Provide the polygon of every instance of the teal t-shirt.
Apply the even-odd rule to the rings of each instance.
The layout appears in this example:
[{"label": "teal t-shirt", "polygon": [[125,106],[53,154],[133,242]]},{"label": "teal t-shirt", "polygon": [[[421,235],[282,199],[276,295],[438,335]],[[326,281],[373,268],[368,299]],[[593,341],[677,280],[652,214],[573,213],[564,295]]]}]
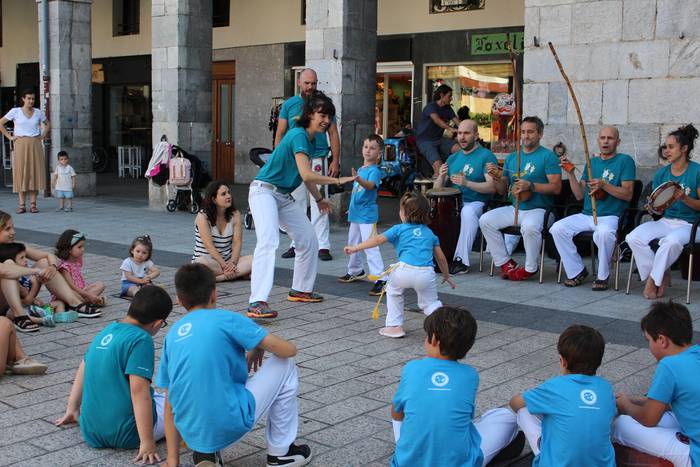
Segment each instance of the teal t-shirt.
[{"label": "teal t-shirt", "polygon": [[357,173],[360,178],[374,183],[374,188],[371,190],[365,190],[356,180],[353,184],[353,189],[348,211],[348,221],[353,223],[364,224],[375,224],[378,220],[378,207],[376,202],[378,189],[382,177],[382,173],[377,164],[359,168]]},{"label": "teal t-shirt", "polygon": [[[136,375],[151,381],[154,368],[154,346],[152,337],[144,330],[135,325],[117,322],[109,325],[94,338],[85,355],[84,381],[79,426],[84,439],[89,446],[95,448],[109,448],[132,449],[139,447],[140,442],[133,410],[129,381],[129,375]],[[153,390],[151,389],[152,408],[154,425],[157,419],[155,404],[153,400]]]},{"label": "teal t-shirt", "polygon": [[[522,175],[520,178],[536,183],[549,183],[547,175],[561,174],[561,170],[558,157],[550,150],[540,145],[536,150],[530,153],[521,152],[521,169]],[[529,200],[520,202],[519,209],[524,211],[539,208],[545,209],[553,206],[553,197],[549,195],[534,192]],[[505,173],[511,186],[518,177],[517,156],[515,152],[508,155],[505,161],[504,166]]]},{"label": "teal t-shirt", "polygon": [[[304,100],[300,95],[296,95],[284,101],[280,109],[279,119],[287,119],[289,129],[296,128],[298,119],[302,116]],[[315,149],[311,157],[314,158],[324,157],[328,156],[330,151],[327,133],[324,132],[315,134]],[[336,124],[336,118],[334,115],[331,122]]]},{"label": "teal t-shirt", "polygon": [[[687,196],[694,199],[698,199],[697,191],[700,186],[700,164],[693,161],[689,161],[689,165],[683,174],[676,176],[672,174],[670,164],[663,167],[656,172],[652,184],[654,189],[666,181],[674,181],[680,184]],[[692,223],[698,218],[700,212],[693,209],[680,200],[678,200],[663,212],[663,217],[679,219]]]},{"label": "teal t-shirt", "polygon": [[383,233],[389,242],[393,244],[397,252],[397,256],[400,261],[412,266],[420,267],[433,266],[433,248],[439,245],[439,239],[428,226],[421,224],[402,223],[395,225]]},{"label": "teal t-shirt", "polygon": [[295,154],[299,153],[303,153],[310,157],[313,152],[313,142],[309,140],[308,134],[304,128],[298,127],[288,131],[277,146],[255,178],[255,180],[266,182],[275,186],[283,193],[290,193],[296,189],[302,182],[295,159]]},{"label": "teal t-shirt", "polygon": [[[604,178],[608,184],[615,186],[621,186],[623,181],[634,181],[636,176],[636,169],[634,161],[630,156],[620,153],[616,153],[611,159],[604,160],[599,157],[595,157],[591,158],[591,171],[594,179]],[[620,199],[613,196],[609,194],[602,200],[596,200],[596,204],[597,216],[620,216],[629,205],[629,202]],[[588,188],[584,188],[584,205],[583,214],[592,215],[591,201]],[[585,167],[581,179],[588,182],[588,172]]]},{"label": "teal t-shirt", "polygon": [[[447,160],[448,170],[448,175],[450,176],[461,173],[465,176],[465,179],[474,182],[485,182],[485,164],[490,163],[497,164],[497,160],[494,154],[488,149],[479,146],[470,153],[466,155],[461,149],[449,156]],[[480,193],[463,186],[458,186],[462,193],[462,198],[464,202],[480,201],[486,202],[493,196],[488,194]]]}]

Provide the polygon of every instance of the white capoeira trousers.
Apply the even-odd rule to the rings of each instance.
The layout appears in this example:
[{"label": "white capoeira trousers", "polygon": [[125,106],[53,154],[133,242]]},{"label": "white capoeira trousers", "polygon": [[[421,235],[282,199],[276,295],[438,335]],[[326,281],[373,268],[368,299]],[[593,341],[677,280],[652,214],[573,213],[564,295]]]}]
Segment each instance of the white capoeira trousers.
[{"label": "white capoeira trousers", "polygon": [[[317,238],[319,249],[330,249],[329,234],[330,230],[329,215],[321,213],[318,208],[317,203],[311,201],[311,222]],[[297,189],[292,192],[293,198],[297,201],[305,216],[309,205],[310,195],[304,183],[302,183]],[[327,157],[311,159],[311,166],[313,171],[324,175],[327,173]],[[289,246],[296,248],[294,238]],[[319,190],[324,189],[319,184]],[[328,196],[323,197],[328,199]]]},{"label": "white capoeira trousers", "polygon": [[[479,222],[482,232],[487,241],[489,250],[496,266],[501,266],[510,260],[504,236],[499,229],[514,225],[514,206],[505,206],[485,212],[480,218]],[[529,210],[519,210],[518,219],[526,255],[525,268],[527,272],[534,273],[539,269],[539,255],[542,243],[542,227],[544,219],[545,209],[536,208]]]},{"label": "white capoeira trousers", "polygon": [[252,263],[250,304],[257,301],[267,301],[273,285],[276,254],[279,243],[279,227],[281,226],[296,243],[296,251],[292,287],[295,291],[306,292],[313,292],[318,264],[318,244],[311,224],[299,205],[289,195],[276,192],[268,187],[260,186],[260,182],[254,181],[250,186],[248,200],[255,224],[256,242]]},{"label": "white capoeira trousers", "polygon": [[433,267],[417,267],[399,261],[389,275],[386,291],[387,301],[387,308],[386,327],[403,326],[404,316],[404,303],[403,290],[410,287],[416,291],[419,307],[426,316],[431,314],[438,308],[442,306],[442,302],[438,298],[437,292],[436,275]]},{"label": "white capoeira trousers", "polygon": [[[646,280],[650,275],[657,287],[662,285],[664,273],[679,257],[684,246],[689,243],[692,225],[686,221],[678,219],[663,218],[657,221],[644,222],[627,235],[626,240],[633,253],[641,279]],[[659,239],[659,247],[655,254],[648,244],[655,239]]]},{"label": "white capoeira trousers", "polygon": [[517,424],[523,432],[530,446],[534,456],[540,455],[540,440],[542,433],[542,421],[538,416],[532,415],[526,407],[519,409],[516,414]]},{"label": "white capoeira trousers", "polygon": [[[513,441],[517,434],[518,428],[515,415],[509,409],[501,408],[488,410],[473,422],[481,438],[481,443],[480,447],[483,455],[483,466],[487,465],[497,454]],[[401,422],[396,421],[392,421],[394,433],[395,442],[398,442],[400,435]]]},{"label": "white capoeira trousers", "polygon": [[483,213],[484,203],[480,201],[475,201],[471,202],[465,202],[462,208],[460,216],[461,216],[459,236],[453,260],[460,259],[463,264],[469,266],[470,264],[469,256],[478,231],[479,223],[479,218]]},{"label": "white capoeira trousers", "polygon": [[[365,241],[376,234],[376,224],[363,224],[350,222],[348,236],[348,245],[353,246]],[[384,264],[379,247],[376,247],[363,250],[367,260],[369,274],[374,275],[380,275],[384,270]],[[350,254],[348,263],[347,272],[352,275],[356,275],[363,270],[360,252]]]},{"label": "white capoeira trousers", "polygon": [[625,415],[618,416],[613,424],[612,437],[614,442],[627,446],[647,454],[668,460],[673,463],[674,467],[691,467],[690,446],[680,441],[676,434],[681,432],[680,425],[672,412],[665,412],[661,419],[656,427],[645,427],[629,416]]},{"label": "white capoeira trousers", "polygon": [[602,280],[607,280],[609,276],[609,267],[615,244],[619,217],[615,216],[603,216],[597,218],[597,225],[594,224],[592,216],[579,213],[564,218],[554,223],[550,229],[550,231],[568,278],[572,279],[583,271],[584,265],[582,260],[573,241],[573,237],[582,232],[593,231],[593,240],[598,250],[598,262],[597,279]]}]

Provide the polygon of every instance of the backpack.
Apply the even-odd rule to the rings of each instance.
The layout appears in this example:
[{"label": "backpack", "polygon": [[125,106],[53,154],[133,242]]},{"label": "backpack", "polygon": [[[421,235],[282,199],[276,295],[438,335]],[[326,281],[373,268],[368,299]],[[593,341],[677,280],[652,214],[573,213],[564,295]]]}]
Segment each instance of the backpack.
[{"label": "backpack", "polygon": [[178,152],[176,156],[171,159],[169,163],[169,183],[176,186],[189,185],[192,179],[191,162],[179,152]]}]

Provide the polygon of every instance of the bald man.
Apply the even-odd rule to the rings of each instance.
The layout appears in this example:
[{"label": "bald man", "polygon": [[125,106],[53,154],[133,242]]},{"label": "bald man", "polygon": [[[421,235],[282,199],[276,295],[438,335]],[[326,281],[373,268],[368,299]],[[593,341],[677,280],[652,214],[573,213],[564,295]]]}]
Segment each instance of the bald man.
[{"label": "bald man", "polygon": [[450,155],[445,163],[440,166],[435,186],[439,187],[451,185],[461,190],[463,203],[459,238],[455,252],[454,258],[450,258],[450,275],[469,272],[470,261],[469,257],[478,229],[479,218],[483,211],[484,205],[496,192],[492,177],[486,173],[486,164],[497,164],[497,159],[491,151],[479,145],[478,140],[478,126],[474,120],[464,120],[459,125],[457,131],[457,142],[459,146],[459,150]]},{"label": "bald man", "polygon": [[[580,182],[576,176],[574,168],[568,174],[569,182],[573,193],[578,200],[584,199],[584,210],[580,213],[569,216],[556,222],[550,230],[567,276],[564,285],[571,287],[581,285],[589,274],[585,267],[573,241],[573,236],[585,231],[593,231],[593,239],[598,251],[598,267],[597,278],[593,283],[592,290],[603,291],[608,289],[609,266],[615,244],[619,218],[628,206],[633,196],[636,171],[634,160],[628,155],[616,152],[621,139],[618,130],[613,126],[605,126],[600,130],[597,140],[601,156],[591,158],[592,180],[588,181],[588,175],[585,166]],[[602,199],[596,199],[597,225],[593,222],[590,194],[597,191],[605,192]],[[564,157],[560,162],[568,162]]]},{"label": "bald man", "polygon": [[[288,129],[294,128],[298,119],[302,114],[304,99],[317,89],[318,80],[316,72],[312,69],[306,69],[301,72],[297,82],[301,94],[287,99],[281,106],[277,130],[275,136],[275,146],[277,146]],[[340,141],[335,116],[332,121],[326,133],[317,133],[315,141],[315,151],[311,158],[312,169],[316,172],[338,178],[340,170]],[[316,234],[319,246],[319,259],[326,261],[331,260],[329,237],[329,219],[328,214],[321,213],[315,203],[311,203],[311,221]],[[309,194],[303,183],[292,193],[293,198],[301,204],[304,213],[307,209]],[[295,251],[293,241],[289,249],[281,256],[285,258],[295,258]],[[329,149],[332,156],[330,164],[328,162]],[[318,186],[321,191],[327,188]]]}]

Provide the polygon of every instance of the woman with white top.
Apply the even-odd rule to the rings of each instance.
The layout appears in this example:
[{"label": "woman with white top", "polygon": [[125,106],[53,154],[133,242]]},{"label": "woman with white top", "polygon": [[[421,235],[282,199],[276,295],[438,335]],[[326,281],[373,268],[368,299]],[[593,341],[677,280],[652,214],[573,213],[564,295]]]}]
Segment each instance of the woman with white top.
[{"label": "woman with white top", "polygon": [[[36,205],[38,191],[46,188],[45,159],[42,142],[47,137],[50,127],[48,119],[40,109],[34,108],[35,96],[34,91],[24,91],[21,97],[22,106],[11,109],[0,121],[0,132],[10,140],[14,142],[14,150],[12,166],[13,174],[13,191],[19,194],[19,205],[15,213],[21,214],[26,212],[25,201],[25,194],[29,192],[30,202],[30,212],[35,213],[39,212]],[[10,121],[14,121],[14,134],[10,135],[5,126]]]},{"label": "woman with white top", "polygon": [[250,275],[252,264],[252,256],[240,256],[242,245],[242,222],[240,213],[234,206],[230,189],[224,181],[214,181],[208,185],[203,203],[203,208],[195,218],[195,243],[192,261],[205,265],[214,272],[217,282],[239,279]]}]

